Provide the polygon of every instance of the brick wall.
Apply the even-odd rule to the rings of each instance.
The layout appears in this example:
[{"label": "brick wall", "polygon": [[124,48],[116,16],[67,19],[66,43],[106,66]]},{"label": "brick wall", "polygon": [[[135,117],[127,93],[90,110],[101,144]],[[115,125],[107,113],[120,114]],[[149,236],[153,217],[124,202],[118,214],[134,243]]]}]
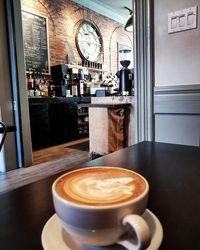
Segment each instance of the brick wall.
[{"label": "brick wall", "polygon": [[121,24],[114,21],[95,12],[68,0],[21,0],[22,9],[30,12],[42,15],[48,17],[49,48],[50,60],[50,65],[53,65],[63,63],[69,63],[67,55],[66,43],[68,42],[72,48],[77,64],[81,62],[81,59],[76,48],[75,37],[76,29],[80,20],[87,20],[91,22],[98,27],[102,36],[103,40],[103,51],[102,55],[98,61],[103,64],[105,68],[108,73],[116,73],[118,66],[118,43],[133,47],[132,34],[125,31]]}]

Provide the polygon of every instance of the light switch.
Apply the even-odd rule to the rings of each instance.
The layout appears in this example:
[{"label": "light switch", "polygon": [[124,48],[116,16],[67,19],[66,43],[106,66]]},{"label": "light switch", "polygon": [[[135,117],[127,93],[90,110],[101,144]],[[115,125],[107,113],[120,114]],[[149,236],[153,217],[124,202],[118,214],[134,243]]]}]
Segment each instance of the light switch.
[{"label": "light switch", "polygon": [[195,15],[192,13],[188,13],[187,20],[187,25],[192,25],[194,23],[194,19]]},{"label": "light switch", "polygon": [[168,33],[173,33],[186,30],[197,28],[197,6],[196,6],[181,10],[179,10],[174,12],[168,13]]},{"label": "light switch", "polygon": [[184,27],[185,25],[185,15],[180,15],[179,18],[179,27]]},{"label": "light switch", "polygon": [[173,29],[177,27],[177,16],[173,17],[171,19],[171,29]]}]

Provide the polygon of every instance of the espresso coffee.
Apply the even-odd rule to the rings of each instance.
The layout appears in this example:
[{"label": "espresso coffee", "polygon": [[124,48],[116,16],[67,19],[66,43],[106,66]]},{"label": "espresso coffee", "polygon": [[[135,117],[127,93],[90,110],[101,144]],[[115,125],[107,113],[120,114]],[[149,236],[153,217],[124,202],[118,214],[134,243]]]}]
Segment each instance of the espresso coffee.
[{"label": "espresso coffee", "polygon": [[60,177],[56,182],[55,189],[59,196],[66,200],[77,204],[95,206],[101,206],[114,205],[134,199],[141,195],[145,191],[146,187],[146,183],[144,179],[139,175],[134,172],[122,168],[112,167],[93,167],[89,168],[84,168],[72,171]]}]

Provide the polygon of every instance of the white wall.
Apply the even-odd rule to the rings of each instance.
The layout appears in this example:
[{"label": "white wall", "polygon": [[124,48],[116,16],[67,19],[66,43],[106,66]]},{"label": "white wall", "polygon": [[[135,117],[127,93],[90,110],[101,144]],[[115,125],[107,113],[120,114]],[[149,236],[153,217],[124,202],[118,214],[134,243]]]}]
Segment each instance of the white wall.
[{"label": "white wall", "polygon": [[[193,84],[200,84],[200,0],[154,0],[154,14],[155,16],[154,20],[155,24],[154,26],[155,31],[155,86],[161,86]],[[171,34],[168,34],[168,13],[179,10],[191,7],[193,6],[198,6],[198,22],[197,29],[190,30]]]}]

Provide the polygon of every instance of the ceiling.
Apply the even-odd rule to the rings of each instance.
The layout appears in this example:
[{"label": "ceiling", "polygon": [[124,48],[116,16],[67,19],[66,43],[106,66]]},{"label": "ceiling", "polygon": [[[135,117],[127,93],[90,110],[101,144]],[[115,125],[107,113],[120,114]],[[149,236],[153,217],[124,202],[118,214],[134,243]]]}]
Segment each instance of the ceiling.
[{"label": "ceiling", "polygon": [[72,0],[75,2],[90,9],[94,10],[94,11],[110,18],[120,23],[125,24],[129,16],[129,11],[123,7],[129,7],[127,8],[132,9],[132,0]]}]

